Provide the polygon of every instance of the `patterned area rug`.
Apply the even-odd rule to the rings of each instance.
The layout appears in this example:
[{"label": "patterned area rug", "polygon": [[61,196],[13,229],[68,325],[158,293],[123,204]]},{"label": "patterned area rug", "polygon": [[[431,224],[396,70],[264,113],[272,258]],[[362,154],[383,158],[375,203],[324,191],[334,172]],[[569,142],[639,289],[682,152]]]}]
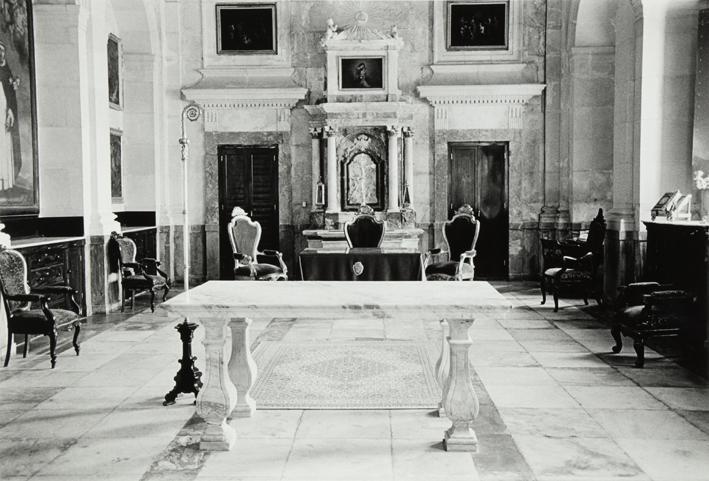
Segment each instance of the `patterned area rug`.
[{"label": "patterned area rug", "polygon": [[251,392],[259,409],[395,409],[436,408],[441,395],[433,374],[432,365],[424,343],[408,341],[376,341],[363,341],[291,343],[277,342],[264,342],[258,346],[254,355],[258,368],[258,377]]}]

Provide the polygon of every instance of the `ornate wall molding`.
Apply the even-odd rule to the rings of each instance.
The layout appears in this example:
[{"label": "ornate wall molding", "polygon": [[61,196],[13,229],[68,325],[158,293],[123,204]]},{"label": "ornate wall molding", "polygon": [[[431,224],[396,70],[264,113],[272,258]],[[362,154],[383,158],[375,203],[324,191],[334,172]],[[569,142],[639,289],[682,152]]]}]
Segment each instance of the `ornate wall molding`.
[{"label": "ornate wall molding", "polygon": [[419,94],[434,106],[446,104],[526,104],[533,97],[542,93],[546,86],[545,84],[514,84],[488,85],[430,85],[417,87]]}]

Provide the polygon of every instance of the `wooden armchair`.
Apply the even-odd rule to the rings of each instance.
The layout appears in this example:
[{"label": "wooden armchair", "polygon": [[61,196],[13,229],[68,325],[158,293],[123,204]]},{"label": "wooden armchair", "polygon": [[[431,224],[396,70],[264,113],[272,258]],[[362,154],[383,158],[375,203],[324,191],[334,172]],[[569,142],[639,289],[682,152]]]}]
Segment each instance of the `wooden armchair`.
[{"label": "wooden armchair", "polygon": [[[461,206],[451,220],[446,222],[443,227],[443,236],[447,246],[447,250],[437,248],[429,250],[424,260],[426,280],[473,280],[475,269],[474,259],[476,255],[475,247],[480,233],[480,224],[474,216],[471,205],[466,204]],[[434,258],[441,255],[446,256],[447,260],[432,262]]]},{"label": "wooden armchair", "polygon": [[252,221],[243,209],[235,207],[232,212],[232,218],[227,227],[234,258],[234,280],[260,280],[283,281],[288,279],[286,266],[281,252],[274,250],[257,251],[261,236],[261,225],[256,221]]},{"label": "wooden armchair", "polygon": [[362,206],[359,213],[354,220],[345,223],[344,230],[347,243],[350,248],[371,248],[380,247],[385,231],[385,223],[375,218],[373,209],[368,206]]},{"label": "wooden armchair", "polygon": [[[74,329],[73,346],[78,356],[80,351],[78,340],[80,325],[83,319],[80,314],[80,307],[74,298],[75,290],[70,286],[66,285],[44,286],[30,290],[27,280],[27,265],[23,256],[17,251],[3,248],[0,252],[0,290],[2,295],[8,329],[7,349],[4,366],[9,364],[14,336],[20,334],[25,335],[23,357],[27,356],[29,341],[29,335],[44,335],[49,337],[51,367],[55,368],[57,356],[55,352],[58,329]],[[49,308],[47,303],[53,295],[65,296],[69,297],[72,310]],[[33,303],[40,308],[32,308]]]},{"label": "wooden armchair", "polygon": [[157,291],[163,290],[162,301],[166,299],[172,283],[166,273],[159,268],[160,262],[153,258],[146,258],[136,259],[137,249],[134,241],[113,231],[109,244],[109,254],[116,269],[121,275],[121,312],[124,311],[126,297],[130,294],[131,300],[131,309],[135,308],[135,293],[149,292],[151,312],[155,311],[155,295]]},{"label": "wooden armchair", "polygon": [[665,285],[654,282],[639,282],[620,287],[611,334],[616,343],[612,348],[613,353],[619,353],[623,347],[621,334],[633,338],[636,357],[635,366],[640,368],[644,367],[644,348],[646,340],[653,337],[663,337],[678,336],[683,328],[690,323],[696,309],[695,298],[687,291],[673,289],[671,285]]},{"label": "wooden armchair", "polygon": [[581,297],[588,306],[588,297],[593,297],[600,305],[602,301],[602,289],[600,275],[600,269],[603,263],[603,245],[605,237],[606,226],[602,208],[591,223],[587,240],[583,241],[572,240],[566,241],[559,241],[548,239],[541,239],[543,263],[544,270],[541,283],[542,305],[546,302],[547,293],[552,294],[554,301],[554,312],[558,312],[558,300],[560,296]]}]

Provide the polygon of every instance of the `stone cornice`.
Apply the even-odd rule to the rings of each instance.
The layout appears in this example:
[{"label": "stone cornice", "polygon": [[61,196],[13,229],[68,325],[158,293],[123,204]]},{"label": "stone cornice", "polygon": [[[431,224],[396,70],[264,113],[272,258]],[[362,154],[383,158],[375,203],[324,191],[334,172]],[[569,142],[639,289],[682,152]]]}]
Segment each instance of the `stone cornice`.
[{"label": "stone cornice", "polygon": [[288,88],[187,88],[182,90],[183,98],[199,103],[203,108],[214,109],[257,108],[292,108],[297,102],[305,97],[307,89],[300,87],[290,87]]},{"label": "stone cornice", "polygon": [[546,84],[488,84],[484,85],[425,85],[417,87],[420,96],[427,99],[432,105],[455,104],[525,104],[533,97],[541,94],[545,90]]}]

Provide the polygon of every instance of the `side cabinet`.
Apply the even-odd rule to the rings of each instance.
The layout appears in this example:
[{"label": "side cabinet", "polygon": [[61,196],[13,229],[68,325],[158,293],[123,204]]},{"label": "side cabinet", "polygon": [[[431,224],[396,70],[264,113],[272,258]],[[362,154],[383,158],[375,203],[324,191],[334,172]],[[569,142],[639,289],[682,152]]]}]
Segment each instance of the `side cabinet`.
[{"label": "side cabinet", "polygon": [[[72,240],[74,241],[46,244],[35,244],[31,246],[19,248],[18,251],[22,253],[26,260],[28,268],[28,282],[32,288],[49,285],[66,284],[71,285],[78,293],[75,298],[85,313],[86,308],[85,299],[84,254],[84,240]],[[51,299],[49,303],[50,307],[69,308],[68,299],[62,296],[58,296]]]}]

